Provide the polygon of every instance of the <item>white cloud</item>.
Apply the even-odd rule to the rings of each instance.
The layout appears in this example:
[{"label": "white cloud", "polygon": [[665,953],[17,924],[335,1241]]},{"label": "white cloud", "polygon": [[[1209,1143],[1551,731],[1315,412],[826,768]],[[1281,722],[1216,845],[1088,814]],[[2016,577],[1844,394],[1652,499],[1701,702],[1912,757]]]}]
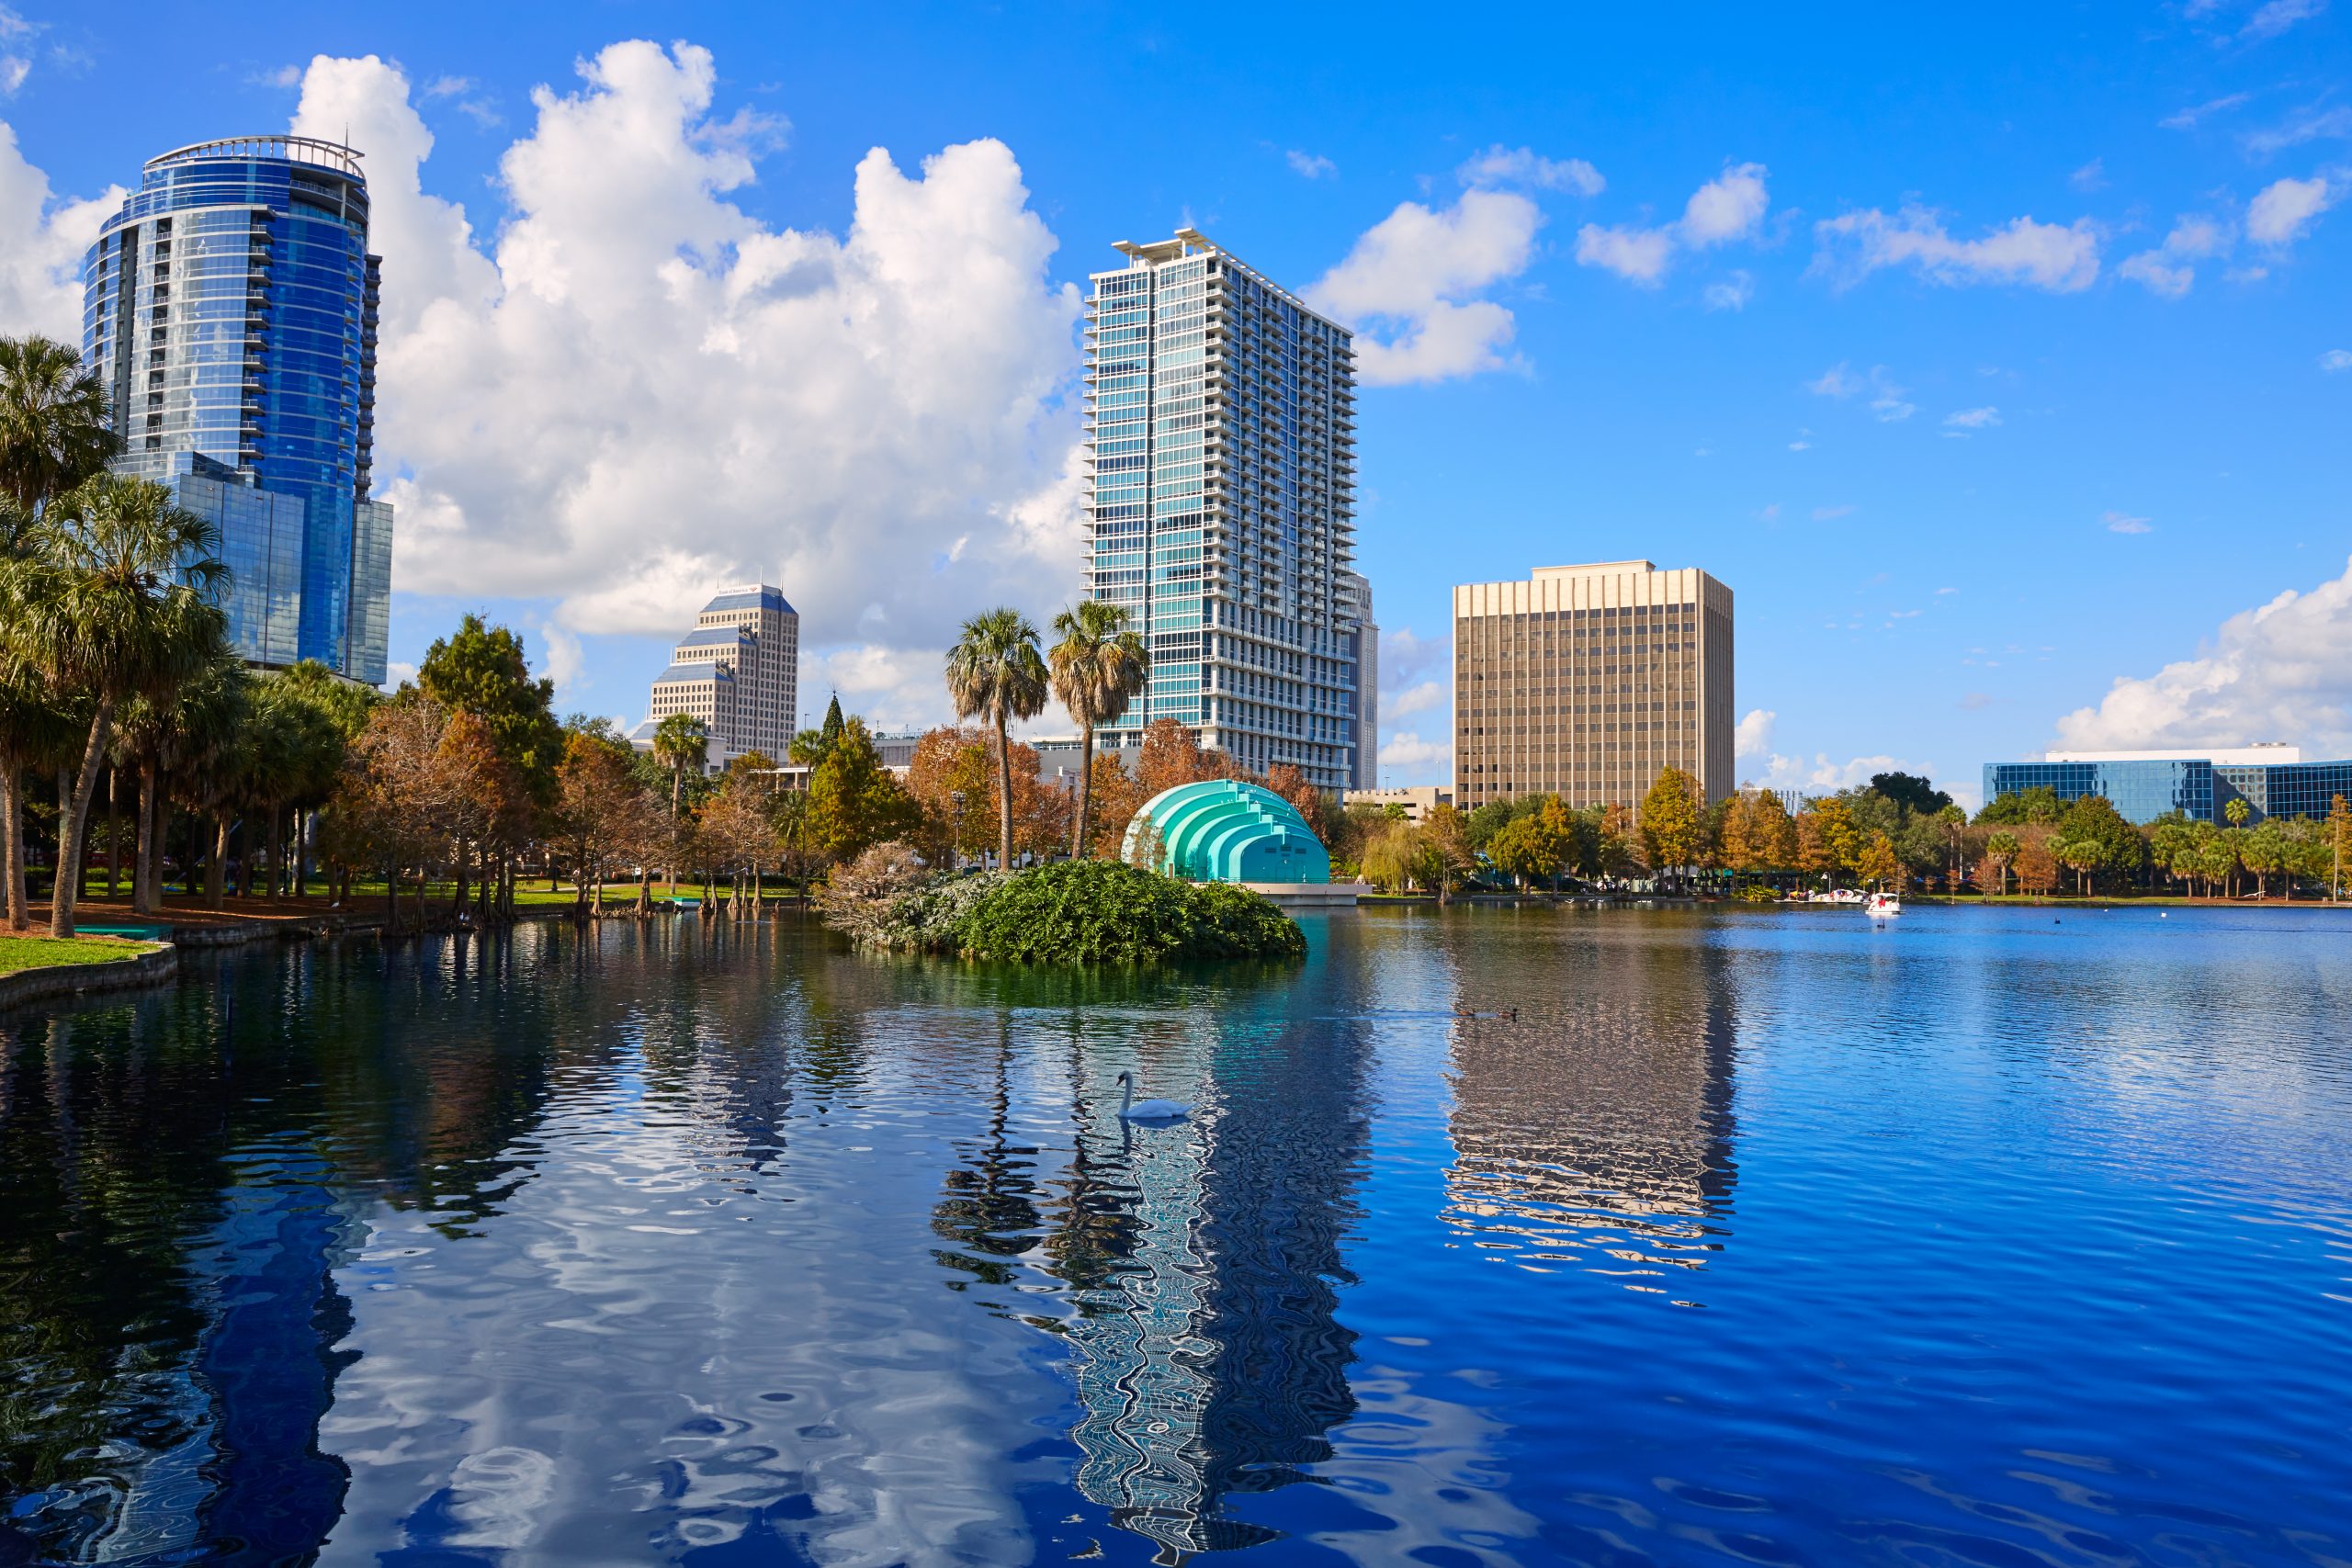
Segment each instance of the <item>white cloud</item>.
[{"label": "white cloud", "polygon": [[2159,121],[2160,128],[2180,130],[2193,130],[2202,120],[2239,107],[2249,101],[2250,94],[2239,93],[2220,97],[2177,111]]},{"label": "white cloud", "polygon": [[1592,164],[1581,159],[1552,160],[1534,153],[1531,148],[1506,149],[1498,143],[1464,162],[1456,175],[1464,186],[1480,186],[1520,185],[1589,197],[1601,193],[1607,182]]},{"label": "white cloud", "polygon": [[4,40],[30,36],[36,29],[33,25],[12,8],[0,4],[0,40]]},{"label": "white cloud", "polygon": [[1943,422],[1946,426],[1967,430],[1975,430],[1999,425],[2003,421],[1996,406],[1986,405],[1955,412],[1947,415]]},{"label": "white cloud", "polygon": [[2102,521],[2109,532],[2126,535],[2142,535],[2152,531],[2152,524],[2148,518],[2126,513],[2120,511],[2110,510],[2102,513]]},{"label": "white cloud", "polygon": [[1518,193],[1473,188],[1442,211],[1408,201],[1358,239],[1348,255],[1306,292],[1310,304],[1362,329],[1356,344],[1360,379],[1373,385],[1440,380],[1504,367],[1502,351],[1516,333],[1512,312],[1498,303],[1470,296],[1523,271],[1533,255],[1533,237],[1544,218],[1532,200]]},{"label": "white cloud", "polygon": [[553,681],[559,701],[571,699],[583,669],[583,652],[579,637],[561,626],[550,622],[542,622],[535,628],[545,649],[545,660],[535,662],[535,669]]},{"label": "white cloud", "polygon": [[1702,294],[1704,307],[1711,310],[1741,310],[1754,296],[1754,281],[1752,276],[1744,269],[1736,269],[1722,279],[1707,286]]},{"label": "white cloud", "polygon": [[[889,731],[917,730],[955,721],[953,707],[943,684],[945,648],[899,648],[877,642],[861,642],[803,657],[800,682],[801,705],[811,713],[821,712],[828,694],[839,693],[845,710],[863,714],[876,729]],[[1050,706],[1024,728],[1027,734],[1066,733],[1069,725],[1057,706]]]},{"label": "white cloud", "polygon": [[2185,297],[2193,286],[2195,273],[2192,267],[2168,265],[2160,250],[2133,254],[2119,265],[2118,275],[2139,283],[2159,297],[2177,299]]},{"label": "white cloud", "polygon": [[498,164],[506,209],[486,254],[461,207],[424,193],[419,175],[434,146],[400,70],[376,58],[312,61],[294,129],[351,137],[367,151],[386,286],[378,463],[399,513],[395,580],[405,592],[554,597],[565,630],[670,632],[717,581],[756,574],[782,583],[804,616],[804,647],[880,638],[894,648],[936,649],[959,614],[1001,600],[1042,613],[1068,595],[1080,546],[1073,338],[1080,300],[1046,273],[1057,241],[1033,210],[1011,151],[989,140],[945,148],[909,175],[880,148],[860,160],[845,232],[769,227],[727,199],[752,178],[775,121],[712,113],[717,68],[706,50],[631,41],[583,60],[576,91],[537,90],[534,123]]},{"label": "white cloud", "polygon": [[2307,107],[2295,112],[2290,118],[2276,125],[2245,133],[2242,140],[2248,153],[2260,158],[2314,140],[2352,138],[2352,106],[2337,105],[2324,108]]},{"label": "white cloud", "polygon": [[1844,361],[1827,369],[1819,377],[1804,384],[1806,389],[1817,395],[1844,399],[1861,389],[1865,382],[1851,373]]},{"label": "white cloud", "polygon": [[2312,220],[2342,198],[2344,187],[2334,185],[2326,176],[2316,175],[2310,179],[2281,178],[2259,192],[2248,206],[2245,225],[2248,237],[2257,243],[2282,248],[2301,237]]},{"label": "white cloud", "polygon": [[2335,349],[2326,352],[2320,356],[2319,364],[2324,372],[2335,373],[2352,370],[2352,351]]},{"label": "white cloud", "polygon": [[1770,752],[1774,724],[1777,716],[1775,710],[1751,709],[1737,723],[1735,733],[1735,753],[1736,757],[1766,755]]},{"label": "white cloud", "polygon": [[1337,164],[1327,156],[1311,153],[1302,150],[1293,149],[1285,152],[1286,161],[1295,172],[1310,180],[1338,176]]},{"label": "white cloud", "polygon": [[402,684],[414,682],[419,672],[417,664],[405,661],[393,660],[388,663],[386,679],[381,688],[386,691],[395,691]]},{"label": "white cloud", "polygon": [[1782,512],[1780,502],[1771,502],[1762,507],[1754,514],[1758,520],[1768,522],[1777,521]]},{"label": "white cloud", "polygon": [[30,73],[31,62],[28,57],[13,54],[0,54],[0,96],[13,96],[20,88]]},{"label": "white cloud", "polygon": [[1580,265],[1602,267],[1644,287],[1655,287],[1662,278],[1671,256],[1672,240],[1667,230],[1586,224],[1578,231],[1576,256]]},{"label": "white cloud", "polygon": [[2181,215],[2160,247],[2131,256],[2118,265],[2119,275],[2139,283],[2159,296],[2175,299],[2185,296],[2194,283],[2194,262],[2225,256],[2235,245],[2235,235],[2223,221],[2201,215]]},{"label": "white cloud", "polygon": [[[1759,163],[1728,165],[1721,175],[1699,187],[1688,200],[1681,219],[1658,227],[1585,225],[1579,230],[1576,255],[1580,265],[1602,267],[1642,287],[1656,287],[1662,278],[1678,250],[1698,251],[1753,234],[1769,209],[1766,167]],[[1707,291],[1710,309],[1720,309],[1715,289]],[[1731,308],[1746,302],[1744,290]]]},{"label": "white cloud", "polygon": [[2076,190],[2087,193],[2103,188],[2108,182],[2105,177],[2102,158],[2095,157],[2087,163],[2073,171],[2068,181]]},{"label": "white cloud", "polygon": [[1882,268],[1910,265],[1930,281],[1953,287],[1988,283],[2029,286],[2054,292],[2077,292],[2094,282],[2099,268],[2098,234],[2087,219],[2067,225],[2039,222],[2025,215],[1973,241],[1952,239],[1935,209],[1908,205],[1893,216],[1872,208],[1815,223],[1816,253],[1813,269],[1849,288]]},{"label": "white cloud", "polygon": [[1391,733],[1383,742],[1378,754],[1378,762],[1385,766],[1413,769],[1428,773],[1442,773],[1451,765],[1452,754],[1450,740],[1444,739],[1425,740],[1415,731]]},{"label": "white cloud", "polygon": [[1814,521],[1834,521],[1853,514],[1857,509],[1853,504],[1838,504],[1815,508],[1811,514]]},{"label": "white cloud", "polygon": [[1447,691],[1439,682],[1427,679],[1392,696],[1383,696],[1380,705],[1380,715],[1383,719],[1405,716],[1415,713],[1440,709],[1445,705]]},{"label": "white cloud", "polygon": [[284,90],[289,90],[301,85],[304,76],[304,68],[298,64],[288,63],[251,73],[245,79],[249,85]]},{"label": "white cloud", "polygon": [[1690,198],[1675,234],[1682,244],[1694,250],[1722,244],[1751,233],[1761,221],[1769,207],[1765,166],[1755,162],[1727,167],[1723,175],[1701,186]]},{"label": "white cloud", "polygon": [[2267,0],[2256,10],[2240,35],[2244,38],[2267,39],[2280,35],[2298,23],[2322,14],[2327,7],[2327,0]]},{"label": "white cloud", "polygon": [[90,200],[60,200],[53,197],[46,175],[24,160],[13,127],[0,120],[0,334],[40,333],[76,345],[81,342],[82,261],[103,222],[119,207],[125,193],[119,186]]},{"label": "white cloud", "polygon": [[434,79],[422,89],[422,96],[428,99],[463,95],[471,92],[475,85],[471,78],[458,75],[445,74]]},{"label": "white cloud", "polygon": [[1898,423],[1908,419],[1916,411],[1916,405],[1905,400],[1905,389],[1894,383],[1883,366],[1873,366],[1866,377],[1855,375],[1845,362],[1838,363],[1804,386],[1813,394],[1843,400],[1868,389],[1871,394],[1868,407],[1881,423]]},{"label": "white cloud", "polygon": [[2119,678],[2096,707],[2079,708],[2056,722],[2058,744],[2066,749],[2206,747],[2275,739],[2317,748],[2320,756],[2352,755],[2352,562],[2343,575],[2303,593],[2291,590],[2228,619],[2194,656],[2165,666],[2153,676]]},{"label": "white cloud", "polygon": [[1843,762],[1833,761],[1828,752],[1816,750],[1812,757],[1770,754],[1762,774],[1754,781],[1770,789],[1796,789],[1807,795],[1821,795],[1867,784],[1872,776],[1881,773],[1904,772],[1928,775],[1931,771],[1928,764],[1913,763],[1887,754],[1851,757]]}]

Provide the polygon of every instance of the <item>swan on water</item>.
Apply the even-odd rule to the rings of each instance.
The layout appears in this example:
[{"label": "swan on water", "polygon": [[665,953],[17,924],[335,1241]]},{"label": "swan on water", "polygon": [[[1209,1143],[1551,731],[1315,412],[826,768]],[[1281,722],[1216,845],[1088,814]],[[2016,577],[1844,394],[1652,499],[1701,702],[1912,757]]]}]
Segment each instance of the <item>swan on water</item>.
[{"label": "swan on water", "polygon": [[1123,1088],[1123,1100],[1120,1116],[1125,1121],[1161,1122],[1183,1119],[1191,1113],[1192,1106],[1162,1099],[1135,1100],[1134,1084],[1131,1073],[1122,1070],[1117,1080]]}]

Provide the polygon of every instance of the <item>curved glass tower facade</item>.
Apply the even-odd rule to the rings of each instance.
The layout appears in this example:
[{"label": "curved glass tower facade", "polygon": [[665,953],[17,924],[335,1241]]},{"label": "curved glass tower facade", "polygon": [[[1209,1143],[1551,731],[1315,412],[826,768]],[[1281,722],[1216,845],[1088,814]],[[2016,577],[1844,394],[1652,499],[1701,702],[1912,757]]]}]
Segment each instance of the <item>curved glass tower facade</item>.
[{"label": "curved glass tower facade", "polygon": [[234,579],[229,604],[233,637],[250,662],[278,667],[308,657],[369,684],[385,678],[391,511],[369,497],[379,259],[368,253],[368,198],[358,153],[339,144],[294,136],[259,136],[196,143],[148,162],[139,188],[107,224],[85,260],[85,355],[107,378],[113,417],[126,446],[118,468],[173,485],[182,502],[219,524]]}]

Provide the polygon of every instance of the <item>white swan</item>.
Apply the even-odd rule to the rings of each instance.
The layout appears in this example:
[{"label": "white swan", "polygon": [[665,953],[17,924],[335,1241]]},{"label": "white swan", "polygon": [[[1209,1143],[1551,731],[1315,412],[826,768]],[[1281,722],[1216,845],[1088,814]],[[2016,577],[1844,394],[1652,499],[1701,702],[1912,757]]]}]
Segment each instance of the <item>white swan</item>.
[{"label": "white swan", "polygon": [[1191,1113],[1192,1106],[1162,1099],[1134,1100],[1134,1082],[1130,1073],[1123,1070],[1116,1080],[1123,1086],[1122,1120],[1139,1122],[1167,1122],[1183,1119]]}]

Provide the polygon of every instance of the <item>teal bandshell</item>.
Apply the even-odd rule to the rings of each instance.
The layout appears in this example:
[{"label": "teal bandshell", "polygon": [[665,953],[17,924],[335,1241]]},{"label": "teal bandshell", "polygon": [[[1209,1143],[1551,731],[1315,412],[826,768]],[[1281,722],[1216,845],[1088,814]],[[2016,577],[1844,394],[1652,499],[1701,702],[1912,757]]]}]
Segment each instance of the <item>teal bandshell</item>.
[{"label": "teal bandshell", "polygon": [[1122,842],[1122,859],[1138,863],[1147,823],[1157,831],[1160,848],[1159,869],[1187,880],[1239,883],[1326,884],[1330,880],[1329,852],[1295,807],[1282,796],[1260,785],[1228,779],[1183,784],[1157,795],[1137,811]]}]

